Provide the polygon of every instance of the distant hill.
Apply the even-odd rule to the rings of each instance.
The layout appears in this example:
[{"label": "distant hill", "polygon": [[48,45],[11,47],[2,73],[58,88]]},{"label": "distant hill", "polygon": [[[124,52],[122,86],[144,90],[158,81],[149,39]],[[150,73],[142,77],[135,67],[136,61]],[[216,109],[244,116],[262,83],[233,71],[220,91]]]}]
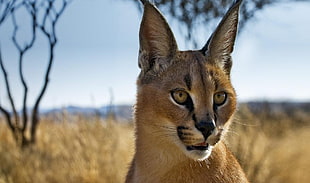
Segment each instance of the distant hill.
[{"label": "distant hill", "polygon": [[132,118],[133,110],[133,106],[131,105],[115,105],[111,106],[105,106],[97,108],[93,107],[88,107],[70,106],[59,108],[49,109],[45,109],[41,111],[41,115],[48,116],[56,116],[60,114],[64,114],[64,113],[72,115],[82,115],[88,117],[92,116],[96,116],[102,118],[106,118],[110,115],[113,115],[116,119],[123,120],[131,120]]},{"label": "distant hill", "polygon": [[[89,107],[67,106],[67,107],[43,110],[41,112],[42,115],[55,115],[65,113],[74,115],[93,116],[97,116],[104,119],[105,118],[112,114],[116,119],[123,120],[132,120],[133,114],[133,105],[115,105],[111,106],[104,106],[99,108]],[[252,113],[256,114],[263,113],[274,114],[283,112],[289,115],[297,111],[300,111],[306,114],[310,114],[310,102],[277,102],[257,101],[238,104],[241,106],[246,106]]]},{"label": "distant hill", "polygon": [[247,105],[247,106],[253,113],[257,113],[266,112],[271,113],[284,112],[288,114],[289,114],[298,110],[309,114],[310,116],[310,102],[278,102],[260,101],[256,101],[244,103],[240,104],[242,105]]}]

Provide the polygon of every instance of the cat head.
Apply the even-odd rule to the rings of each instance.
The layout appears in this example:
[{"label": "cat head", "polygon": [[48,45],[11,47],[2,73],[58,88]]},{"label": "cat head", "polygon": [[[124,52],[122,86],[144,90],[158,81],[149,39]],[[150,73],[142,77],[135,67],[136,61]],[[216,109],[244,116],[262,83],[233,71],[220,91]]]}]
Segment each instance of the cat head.
[{"label": "cat head", "polygon": [[188,156],[196,160],[202,160],[208,157],[212,151],[212,148],[219,142],[225,131],[228,127],[236,108],[236,95],[230,80],[230,73],[232,65],[231,53],[232,53],[237,32],[239,8],[241,1],[237,0],[227,12],[205,45],[200,50],[180,51],[173,34],[166,20],[157,8],[152,4],[147,1],[144,2],[144,13],[140,28],[140,37],[139,66],[141,70],[137,83],[138,87],[136,116],[138,131],[140,126],[151,131],[161,144],[166,144],[175,145]]}]

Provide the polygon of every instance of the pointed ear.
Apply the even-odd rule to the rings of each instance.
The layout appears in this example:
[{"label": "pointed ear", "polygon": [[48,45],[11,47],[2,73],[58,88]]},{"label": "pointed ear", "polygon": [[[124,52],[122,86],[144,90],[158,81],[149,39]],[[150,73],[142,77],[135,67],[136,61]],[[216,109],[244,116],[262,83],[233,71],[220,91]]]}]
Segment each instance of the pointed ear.
[{"label": "pointed ear", "polygon": [[220,23],[217,27],[215,31],[211,36],[204,47],[202,48],[201,52],[208,57],[208,60],[213,63],[221,67],[227,74],[229,77],[232,64],[231,54],[233,50],[235,40],[237,32],[239,8],[242,1],[243,0],[237,0],[228,11],[223,18]]},{"label": "pointed ear", "polygon": [[140,41],[139,62],[139,66],[144,74],[145,73],[151,70],[156,74],[169,66],[171,60],[175,54],[177,50],[177,45],[173,34],[167,22],[163,16],[157,8],[149,2],[147,0],[144,4],[144,12],[142,21],[140,27],[140,35],[139,33]]}]

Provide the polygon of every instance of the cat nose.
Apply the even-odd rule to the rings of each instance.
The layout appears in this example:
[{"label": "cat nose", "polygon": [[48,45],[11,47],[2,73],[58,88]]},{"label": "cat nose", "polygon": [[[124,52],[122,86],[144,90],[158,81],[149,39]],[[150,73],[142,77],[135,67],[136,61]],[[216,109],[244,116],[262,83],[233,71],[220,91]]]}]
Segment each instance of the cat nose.
[{"label": "cat nose", "polygon": [[206,140],[213,132],[215,128],[216,128],[215,123],[213,119],[209,119],[211,120],[203,120],[195,124],[195,126],[203,135],[205,139]]}]

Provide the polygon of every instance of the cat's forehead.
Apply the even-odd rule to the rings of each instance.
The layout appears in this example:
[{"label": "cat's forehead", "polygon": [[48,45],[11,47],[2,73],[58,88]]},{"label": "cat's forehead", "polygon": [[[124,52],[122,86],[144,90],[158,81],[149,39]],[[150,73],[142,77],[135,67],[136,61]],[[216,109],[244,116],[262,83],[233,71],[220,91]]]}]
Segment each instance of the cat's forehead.
[{"label": "cat's forehead", "polygon": [[202,78],[215,77],[220,75],[222,77],[226,77],[226,75],[224,71],[216,65],[212,64],[211,60],[208,60],[207,56],[203,55],[200,51],[193,51],[189,50],[191,51],[182,51],[178,52],[176,59],[175,64],[176,65],[180,67],[180,70],[182,70],[187,73],[185,74],[188,75],[188,73],[191,77],[195,77],[197,75],[201,75]]},{"label": "cat's forehead", "polygon": [[176,85],[181,86],[187,86],[188,89],[190,89],[197,85],[207,87],[207,88],[212,87],[212,88],[218,85],[223,81],[220,80],[226,80],[227,77],[223,71],[215,65],[208,63],[207,57],[198,51],[180,51],[175,58],[174,62],[171,66],[167,71],[165,75],[166,81],[168,81],[168,86],[172,86]]},{"label": "cat's forehead", "polygon": [[199,51],[193,50],[190,50],[186,51],[181,51],[177,52],[176,57],[178,60],[184,63],[186,62],[191,65],[197,62],[199,63],[203,63],[207,62],[207,60],[205,56]]}]

